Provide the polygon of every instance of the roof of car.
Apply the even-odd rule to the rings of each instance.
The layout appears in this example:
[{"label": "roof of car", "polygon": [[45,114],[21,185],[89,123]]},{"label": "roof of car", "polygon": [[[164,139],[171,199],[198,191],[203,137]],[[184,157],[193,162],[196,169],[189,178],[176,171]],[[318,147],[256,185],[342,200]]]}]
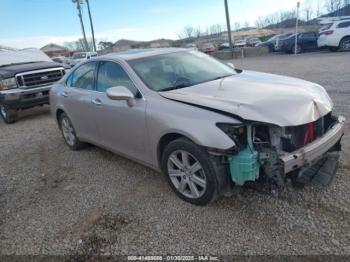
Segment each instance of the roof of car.
[{"label": "roof of car", "polygon": [[131,49],[126,51],[110,53],[102,56],[102,57],[113,58],[120,58],[124,60],[131,60],[143,58],[153,56],[164,54],[166,54],[183,51],[187,51],[190,49],[182,48],[151,48],[147,49]]}]

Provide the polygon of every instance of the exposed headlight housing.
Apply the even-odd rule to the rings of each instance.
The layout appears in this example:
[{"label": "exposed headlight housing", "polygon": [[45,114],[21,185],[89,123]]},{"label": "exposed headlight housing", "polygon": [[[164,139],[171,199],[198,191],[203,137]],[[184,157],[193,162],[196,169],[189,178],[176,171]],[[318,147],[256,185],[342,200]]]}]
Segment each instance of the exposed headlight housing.
[{"label": "exposed headlight housing", "polygon": [[247,145],[247,131],[246,126],[242,125],[237,125],[226,123],[216,123],[217,127],[219,128],[228,136],[233,140],[238,148],[245,148]]},{"label": "exposed headlight housing", "polygon": [[16,81],[17,80],[13,77],[14,78],[9,78],[0,80],[0,90],[6,90],[13,89],[18,87]]}]

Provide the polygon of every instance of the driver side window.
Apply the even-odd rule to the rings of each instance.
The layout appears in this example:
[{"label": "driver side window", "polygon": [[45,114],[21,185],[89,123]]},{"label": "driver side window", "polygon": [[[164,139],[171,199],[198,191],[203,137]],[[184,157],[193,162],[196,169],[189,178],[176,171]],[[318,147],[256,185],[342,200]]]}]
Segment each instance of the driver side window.
[{"label": "driver side window", "polygon": [[98,67],[97,82],[97,91],[101,92],[105,92],[109,87],[123,86],[127,88],[133,93],[135,97],[139,96],[139,93],[137,89],[134,85],[132,81],[121,66],[118,64],[114,62],[104,61],[106,62],[100,62],[99,69]]}]

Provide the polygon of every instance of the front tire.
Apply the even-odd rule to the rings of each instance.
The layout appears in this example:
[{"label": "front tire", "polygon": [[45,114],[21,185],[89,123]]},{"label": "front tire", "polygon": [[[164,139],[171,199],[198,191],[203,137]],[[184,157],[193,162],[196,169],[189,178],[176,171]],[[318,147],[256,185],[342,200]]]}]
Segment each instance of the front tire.
[{"label": "front tire", "polygon": [[76,133],[71,121],[68,116],[64,113],[62,113],[59,118],[59,123],[62,134],[65,141],[69,148],[75,151],[83,148],[86,144],[80,141],[76,135]]},{"label": "front tire", "polygon": [[184,138],[180,138],[172,142],[166,147],[162,156],[161,167],[172,189],[179,197],[187,202],[197,205],[205,205],[217,199],[218,195],[218,183],[217,174],[215,170],[214,164],[206,150],[195,144],[189,140]]},{"label": "front tire", "polygon": [[9,108],[8,106],[1,104],[0,107],[0,114],[3,119],[5,123],[10,124],[16,122],[18,119],[18,110]]}]

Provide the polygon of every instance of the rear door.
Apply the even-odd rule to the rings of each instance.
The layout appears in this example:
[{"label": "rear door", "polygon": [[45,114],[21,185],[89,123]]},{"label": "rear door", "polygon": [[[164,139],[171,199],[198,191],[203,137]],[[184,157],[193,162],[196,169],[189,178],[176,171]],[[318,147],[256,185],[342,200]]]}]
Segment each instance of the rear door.
[{"label": "rear door", "polygon": [[[148,135],[146,127],[146,118],[145,114],[146,106],[146,102],[143,98],[131,79],[119,63],[110,61],[100,61],[97,69],[96,90],[92,97],[92,102],[95,106],[93,113],[100,137],[100,143],[105,147],[113,151],[119,152],[136,159],[146,162],[150,161],[150,157],[149,152],[145,145],[148,140]],[[129,89],[134,95],[136,99],[135,105],[129,106],[126,101],[118,101],[109,99],[106,94],[106,89],[116,86],[123,86]]]},{"label": "rear door", "polygon": [[96,139],[97,131],[95,123],[92,120],[92,111],[91,96],[94,89],[94,80],[95,70],[97,63],[92,61],[84,64],[80,66],[71,74],[67,80],[65,90],[61,94],[65,111],[72,122],[78,137],[82,139],[87,140],[92,142]]},{"label": "rear door", "polygon": [[350,21],[347,21],[339,23],[334,31],[335,37],[335,39],[339,44],[341,40],[344,36],[346,36],[350,35]]}]

